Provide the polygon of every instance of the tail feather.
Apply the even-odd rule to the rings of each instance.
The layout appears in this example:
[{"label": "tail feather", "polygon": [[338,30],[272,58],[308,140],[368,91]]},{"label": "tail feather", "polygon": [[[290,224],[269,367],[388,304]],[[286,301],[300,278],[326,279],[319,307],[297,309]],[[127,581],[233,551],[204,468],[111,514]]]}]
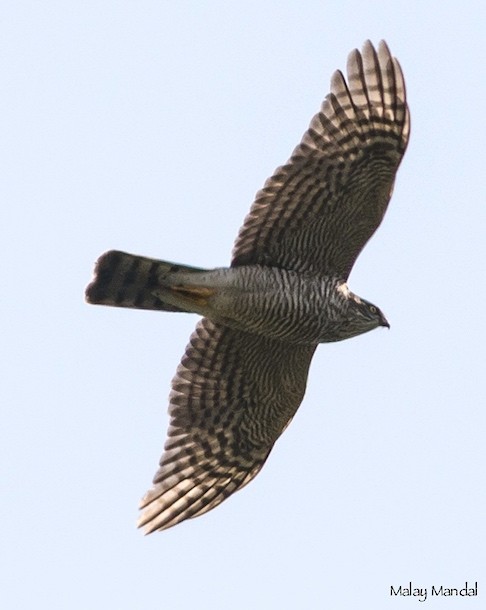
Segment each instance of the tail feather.
[{"label": "tail feather", "polygon": [[86,289],[85,297],[88,303],[142,309],[181,312],[186,310],[165,302],[160,297],[161,293],[160,289],[164,279],[167,275],[179,272],[203,272],[205,269],[187,266],[112,250],[107,252],[100,257],[96,263],[93,280]]}]

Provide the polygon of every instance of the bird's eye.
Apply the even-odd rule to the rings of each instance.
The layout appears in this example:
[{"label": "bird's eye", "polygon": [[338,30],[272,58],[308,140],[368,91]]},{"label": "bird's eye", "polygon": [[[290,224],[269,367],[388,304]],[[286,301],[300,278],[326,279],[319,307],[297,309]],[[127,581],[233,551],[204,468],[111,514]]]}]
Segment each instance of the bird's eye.
[{"label": "bird's eye", "polygon": [[371,305],[369,309],[370,309],[371,313],[373,313],[373,314],[377,312],[377,308],[375,306]]}]

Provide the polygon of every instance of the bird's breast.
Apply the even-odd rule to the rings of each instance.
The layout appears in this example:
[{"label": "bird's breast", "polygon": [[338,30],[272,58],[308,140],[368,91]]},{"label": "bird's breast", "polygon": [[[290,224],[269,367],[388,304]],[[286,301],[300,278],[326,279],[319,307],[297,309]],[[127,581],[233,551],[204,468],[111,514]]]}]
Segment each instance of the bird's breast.
[{"label": "bird's breast", "polygon": [[234,328],[298,344],[313,344],[341,340],[340,329],[345,311],[345,297],[335,289],[339,283],[336,279],[303,274],[290,270],[258,266],[244,266],[232,268],[216,270],[207,275],[215,274],[212,282],[208,276],[208,282],[215,290],[207,301],[207,309],[200,313]]}]

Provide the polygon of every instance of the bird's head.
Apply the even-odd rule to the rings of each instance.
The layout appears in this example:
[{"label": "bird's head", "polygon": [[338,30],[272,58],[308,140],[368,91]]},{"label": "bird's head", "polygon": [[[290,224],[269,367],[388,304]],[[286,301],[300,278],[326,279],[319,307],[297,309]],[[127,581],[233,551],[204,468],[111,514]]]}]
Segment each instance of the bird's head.
[{"label": "bird's head", "polygon": [[343,325],[343,330],[346,334],[346,338],[358,335],[369,331],[381,326],[390,328],[388,321],[382,312],[377,306],[366,300],[359,297],[350,291],[345,283],[338,287],[338,290],[345,298],[347,305],[347,310],[345,322]]}]

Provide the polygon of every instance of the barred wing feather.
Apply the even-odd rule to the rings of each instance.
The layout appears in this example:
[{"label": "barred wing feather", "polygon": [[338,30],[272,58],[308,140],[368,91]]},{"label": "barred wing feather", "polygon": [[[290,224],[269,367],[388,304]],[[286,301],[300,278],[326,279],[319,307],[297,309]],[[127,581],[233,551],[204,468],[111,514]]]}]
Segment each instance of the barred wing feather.
[{"label": "barred wing feather", "polygon": [[196,327],[172,383],[169,412],[171,418],[167,441],[153,487],[141,501],[142,512],[139,523],[147,533],[168,528],[185,519],[197,516],[213,508],[234,492],[248,483],[261,469],[275,441],[289,422],[300,404],[304,394],[309,366],[315,346],[291,346],[282,342],[236,331],[203,318]]},{"label": "barred wing feather", "polygon": [[396,172],[407,146],[410,124],[403,76],[398,61],[392,57],[385,41],[380,44],[377,52],[368,40],[361,53],[356,50],[349,55],[347,65],[348,83],[340,71],[335,72],[331,81],[331,90],[287,164],[278,168],[257,196],[235,242],[232,265],[261,264],[307,272],[313,272],[347,278],[359,253],[380,224],[390,199]]}]

